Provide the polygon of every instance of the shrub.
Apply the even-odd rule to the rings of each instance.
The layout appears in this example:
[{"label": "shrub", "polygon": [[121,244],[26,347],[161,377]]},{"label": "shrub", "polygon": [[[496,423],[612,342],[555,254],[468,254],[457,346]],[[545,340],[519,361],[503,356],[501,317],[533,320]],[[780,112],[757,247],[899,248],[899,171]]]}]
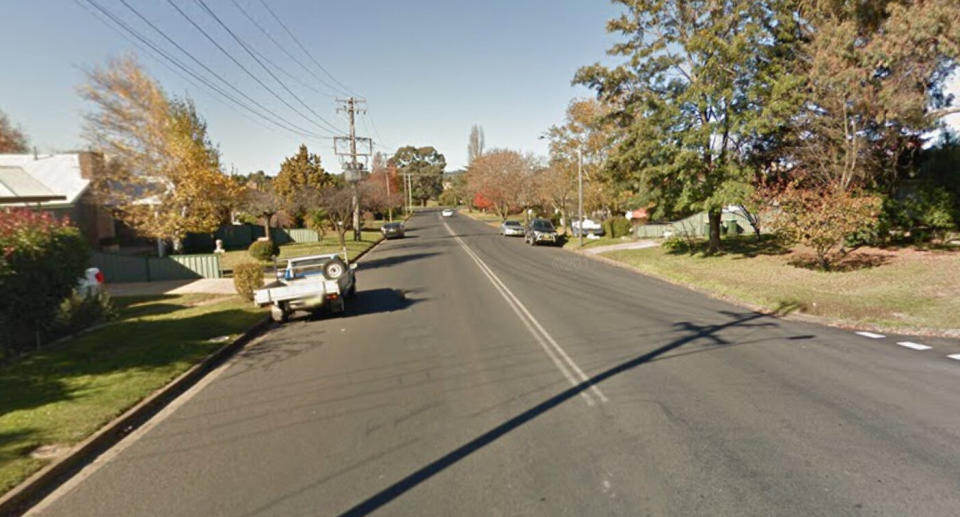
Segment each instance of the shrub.
[{"label": "shrub", "polygon": [[237,293],[248,300],[253,300],[253,292],[263,286],[263,274],[262,267],[259,263],[249,262],[237,264],[233,271],[234,285]]},{"label": "shrub", "polygon": [[632,230],[632,225],[626,218],[616,217],[612,217],[605,220],[602,224],[605,233],[608,237],[615,238],[630,235]]},{"label": "shrub", "polygon": [[50,339],[75,333],[92,326],[114,319],[118,316],[118,311],[109,295],[104,293],[85,295],[73,293],[61,303],[50,329]]},{"label": "shrub", "polygon": [[778,200],[780,209],[772,221],[771,228],[782,236],[788,242],[808,246],[814,250],[819,268],[829,270],[832,263],[844,255],[842,246],[847,238],[873,223],[881,208],[881,200],[877,197],[831,185],[807,188],[790,185],[780,195]]},{"label": "shrub", "polygon": [[59,220],[47,213],[21,209],[0,211],[0,285],[4,286],[0,302],[0,346],[11,356],[38,342],[41,333],[49,328],[62,301],[70,295],[88,264],[89,250],[78,229],[70,225],[68,220]]},{"label": "shrub", "polygon": [[279,253],[279,249],[273,241],[265,240],[259,240],[254,242],[249,246],[248,251],[251,257],[262,262],[270,260],[271,258]]},{"label": "shrub", "polygon": [[661,246],[668,251],[681,253],[689,251],[691,248],[690,243],[684,237],[677,235],[672,235],[664,240]]}]

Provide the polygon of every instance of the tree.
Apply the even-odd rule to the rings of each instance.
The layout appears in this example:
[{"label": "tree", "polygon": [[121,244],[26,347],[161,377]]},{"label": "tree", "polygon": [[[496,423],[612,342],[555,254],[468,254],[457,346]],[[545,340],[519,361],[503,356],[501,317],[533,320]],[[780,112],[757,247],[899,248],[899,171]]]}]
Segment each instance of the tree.
[{"label": "tree", "polygon": [[360,201],[363,207],[367,209],[387,214],[392,221],[393,210],[401,208],[404,202],[403,195],[403,187],[398,176],[396,167],[390,164],[389,160],[383,154],[378,152],[373,157],[371,171],[361,182],[361,192]]},{"label": "tree", "polygon": [[827,271],[845,252],[842,247],[846,238],[864,227],[866,221],[875,220],[881,208],[881,199],[858,190],[853,191],[839,183],[800,187],[795,183],[790,183],[777,198],[778,210],[772,220],[771,227],[789,242],[802,244],[815,250],[818,267]]},{"label": "tree", "polygon": [[411,198],[425,206],[428,199],[436,199],[442,190],[442,176],[446,165],[445,156],[431,146],[420,147],[406,146],[399,149],[389,161],[402,174],[410,174],[412,186]]},{"label": "tree", "polygon": [[960,52],[960,14],[954,0],[877,0],[867,4],[849,1],[820,2],[804,12],[810,26],[806,40],[800,47],[803,58],[794,61],[796,74],[804,78],[803,89],[805,100],[793,121],[800,136],[795,140],[790,159],[814,180],[848,189],[866,187],[889,192],[900,178],[914,170],[924,134],[937,127],[943,116],[960,110],[950,105],[953,98],[944,92],[946,78],[955,69]]},{"label": "tree", "polygon": [[320,192],[320,201],[327,215],[327,218],[333,228],[337,233],[339,242],[346,259],[346,244],[345,235],[352,227],[353,205],[353,191],[352,187],[346,186],[338,186],[336,187],[328,187]]},{"label": "tree", "polygon": [[512,150],[502,149],[492,149],[474,161],[465,174],[467,177],[468,191],[473,193],[475,206],[488,205],[504,221],[512,210],[533,205],[531,196],[535,166],[533,158]]},{"label": "tree", "polygon": [[485,142],[483,130],[481,126],[474,124],[471,129],[468,146],[468,166],[473,163],[473,161],[483,155]]},{"label": "tree", "polygon": [[241,210],[249,215],[262,220],[266,238],[271,239],[270,222],[274,215],[275,215],[283,209],[283,200],[277,195],[271,182],[266,182],[259,188],[247,187],[244,192],[240,206]]},{"label": "tree", "polygon": [[715,252],[719,247],[721,209],[724,205],[740,201],[753,176],[751,164],[752,143],[780,127],[796,106],[781,114],[780,96],[787,96],[793,76],[783,71],[783,60],[789,57],[783,48],[793,44],[798,24],[786,0],[616,0],[627,8],[626,13],[608,23],[608,31],[621,34],[626,40],[615,45],[608,53],[625,58],[626,63],[610,68],[596,64],[579,69],[573,81],[594,88],[601,99],[616,106],[610,116],[623,129],[611,158],[611,167],[625,181],[633,183],[654,206],[655,215],[662,217],[706,210],[710,221],[710,251]]},{"label": "tree", "polygon": [[95,110],[86,114],[85,135],[92,145],[102,150],[109,160],[93,179],[94,191],[120,214],[121,219],[141,234],[158,239],[159,252],[163,252],[162,240],[172,240],[175,252],[181,249],[182,240],[188,232],[211,233],[219,227],[240,193],[237,184],[221,172],[218,151],[209,140],[206,125],[190,99],[169,98],[154,80],[144,72],[133,57],[110,60],[106,68],[97,68],[87,73],[88,83],[80,88],[81,95],[95,105]]},{"label": "tree", "polygon": [[276,191],[285,201],[285,207],[289,215],[300,222],[306,212],[302,202],[304,191],[309,190],[317,191],[337,183],[337,178],[323,170],[319,154],[310,154],[306,145],[300,145],[297,154],[286,158],[281,165],[280,171],[274,180]]},{"label": "tree", "polygon": [[5,113],[0,110],[0,153],[9,153],[13,154],[22,153],[27,153],[29,150],[27,138],[21,130],[13,125]]}]

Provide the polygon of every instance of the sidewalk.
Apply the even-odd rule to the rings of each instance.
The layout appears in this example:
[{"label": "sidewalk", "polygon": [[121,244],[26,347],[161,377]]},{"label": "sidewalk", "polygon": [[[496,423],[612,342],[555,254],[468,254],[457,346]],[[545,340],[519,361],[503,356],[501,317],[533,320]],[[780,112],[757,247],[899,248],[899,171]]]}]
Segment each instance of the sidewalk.
[{"label": "sidewalk", "polygon": [[200,293],[205,294],[231,295],[236,293],[232,279],[228,278],[212,279],[181,280],[169,281],[121,283],[107,283],[106,288],[108,293],[114,297],[170,294],[175,295]]},{"label": "sidewalk", "polygon": [[660,246],[658,242],[649,240],[639,240],[639,241],[610,245],[587,248],[580,252],[591,255],[601,254],[606,252],[622,250],[641,249]]}]

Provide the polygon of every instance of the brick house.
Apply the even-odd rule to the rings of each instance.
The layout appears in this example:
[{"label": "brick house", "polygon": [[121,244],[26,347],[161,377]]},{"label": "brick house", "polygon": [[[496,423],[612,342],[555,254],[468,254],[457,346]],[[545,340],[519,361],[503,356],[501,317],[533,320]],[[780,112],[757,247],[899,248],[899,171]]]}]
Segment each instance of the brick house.
[{"label": "brick house", "polygon": [[0,154],[0,207],[28,207],[51,212],[58,216],[68,216],[95,248],[99,246],[102,238],[115,238],[115,223],[110,209],[98,203],[91,189],[91,180],[103,163],[103,154],[89,151],[83,151],[48,155],[22,154]]}]

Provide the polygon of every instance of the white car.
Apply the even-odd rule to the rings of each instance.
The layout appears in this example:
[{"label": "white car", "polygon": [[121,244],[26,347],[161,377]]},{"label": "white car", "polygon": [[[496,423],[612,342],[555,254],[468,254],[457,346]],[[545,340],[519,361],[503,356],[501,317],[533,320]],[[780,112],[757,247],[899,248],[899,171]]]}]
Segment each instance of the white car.
[{"label": "white car", "polygon": [[448,208],[442,210],[441,215],[444,217],[450,217],[454,215],[454,210]]},{"label": "white car", "polygon": [[[603,225],[590,219],[584,218],[582,222],[583,234],[589,236],[600,236],[604,235]],[[575,237],[580,235],[581,222],[578,220],[573,220],[571,223],[572,232]]]}]

